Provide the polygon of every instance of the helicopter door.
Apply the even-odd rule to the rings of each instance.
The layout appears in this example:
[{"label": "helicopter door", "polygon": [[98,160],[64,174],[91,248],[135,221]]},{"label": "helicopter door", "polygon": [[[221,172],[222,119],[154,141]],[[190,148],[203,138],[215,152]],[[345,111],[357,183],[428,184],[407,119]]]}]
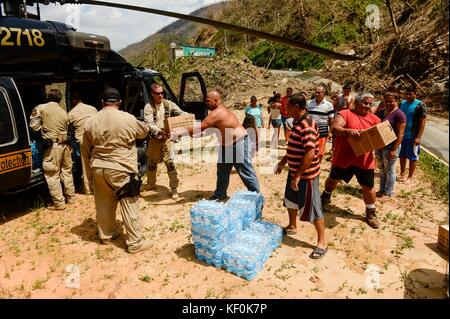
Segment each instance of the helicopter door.
[{"label": "helicopter door", "polygon": [[179,102],[180,107],[186,112],[195,114],[196,120],[203,120],[207,115],[207,109],[205,104],[207,92],[206,91],[206,86],[202,77],[199,72],[191,72],[187,73],[183,73],[182,76],[180,89]]},{"label": "helicopter door", "polygon": [[0,77],[0,193],[13,189],[26,184],[29,180],[31,176],[32,154],[29,139],[28,127],[22,102],[16,86],[12,78]]}]

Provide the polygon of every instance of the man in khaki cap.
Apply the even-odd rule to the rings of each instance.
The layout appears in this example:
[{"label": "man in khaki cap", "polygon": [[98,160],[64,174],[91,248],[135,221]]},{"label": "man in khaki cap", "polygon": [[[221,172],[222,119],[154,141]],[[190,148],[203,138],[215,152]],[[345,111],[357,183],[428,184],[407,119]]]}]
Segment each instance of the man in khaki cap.
[{"label": "man in khaki cap", "polygon": [[99,236],[103,244],[107,244],[119,236],[120,232],[116,227],[115,217],[118,204],[121,212],[126,231],[126,245],[129,253],[136,253],[148,249],[154,244],[150,241],[145,239],[142,233],[138,199],[140,188],[140,181],[136,179],[138,171],[137,150],[134,140],[145,138],[149,131],[148,125],[136,119],[133,115],[119,110],[121,102],[119,92],[113,88],[108,88],[102,93],[103,109],[89,119],[84,133],[81,151],[86,167],[86,173],[89,183],[93,185],[93,189]]},{"label": "man in khaki cap", "polygon": [[[52,209],[59,210],[63,210],[66,204],[64,196],[65,195],[68,204],[72,204],[74,200],[75,191],[73,183],[71,149],[67,142],[68,118],[67,113],[59,104],[62,98],[61,92],[57,89],[51,89],[47,95],[48,103],[38,105],[34,108],[30,117],[30,127],[35,131],[41,131],[44,147],[43,169],[44,173],[53,203]],[[61,180],[64,185],[64,193],[61,184]]]},{"label": "man in khaki cap", "polygon": [[170,184],[172,199],[177,200],[179,197],[177,191],[179,181],[176,168],[173,161],[173,143],[170,139],[169,133],[164,130],[164,119],[168,117],[188,114],[180,109],[176,104],[163,98],[163,88],[159,85],[155,83],[150,86],[152,101],[146,105],[144,109],[144,119],[149,124],[150,130],[150,137],[148,141],[147,151],[148,161],[147,183],[143,190],[152,190],[156,188],[156,176],[158,163],[164,162],[167,168]]},{"label": "man in khaki cap", "polygon": [[[83,135],[85,128],[87,122],[91,116],[97,113],[97,109],[90,105],[83,103],[81,97],[79,93],[76,92],[72,94],[71,103],[72,108],[68,115],[69,123],[75,133],[75,140],[79,145],[81,150],[83,140]],[[86,195],[92,195],[92,188],[87,179],[85,165],[83,159],[81,161],[83,180],[83,190]]]}]

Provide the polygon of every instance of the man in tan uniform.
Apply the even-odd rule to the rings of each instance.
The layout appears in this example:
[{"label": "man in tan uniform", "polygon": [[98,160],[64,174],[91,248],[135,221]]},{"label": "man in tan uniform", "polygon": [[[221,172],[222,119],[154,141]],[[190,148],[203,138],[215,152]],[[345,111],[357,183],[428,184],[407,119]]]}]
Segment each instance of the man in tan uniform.
[{"label": "man in tan uniform", "polygon": [[34,108],[30,117],[30,127],[35,131],[41,131],[45,148],[43,162],[44,175],[47,182],[53,203],[52,209],[63,210],[66,204],[61,184],[61,180],[64,185],[64,193],[68,204],[72,204],[74,200],[75,191],[73,183],[71,149],[67,143],[68,118],[67,113],[59,104],[62,98],[61,92],[57,89],[51,89],[47,95],[48,103],[38,105]]},{"label": "man in tan uniform", "polygon": [[[91,116],[97,113],[97,109],[90,105],[82,103],[81,97],[79,93],[76,92],[72,94],[71,104],[72,108],[68,115],[69,123],[73,128],[75,132],[75,140],[79,145],[81,150],[83,140],[83,135],[85,128],[87,122]],[[92,195],[92,188],[87,179],[86,174],[85,164],[83,159],[81,159],[82,172],[83,178],[83,190],[86,195]]]},{"label": "man in tan uniform", "polygon": [[136,253],[148,249],[153,245],[151,241],[145,239],[142,233],[138,199],[141,184],[136,179],[138,171],[137,150],[134,140],[146,138],[149,128],[147,124],[136,119],[133,115],[119,110],[121,102],[119,92],[113,88],[108,88],[102,93],[103,109],[89,119],[83,137],[82,150],[82,157],[85,161],[87,177],[93,189],[99,237],[104,245],[120,236],[120,232],[116,227],[115,217],[118,204],[121,212],[126,231],[126,245],[129,253]]},{"label": "man in tan uniform", "polygon": [[148,141],[147,153],[149,164],[147,175],[147,184],[143,190],[151,190],[156,188],[156,176],[158,163],[164,162],[167,168],[170,184],[172,199],[179,199],[177,189],[179,182],[176,168],[173,161],[173,142],[169,139],[170,135],[164,129],[164,119],[168,117],[188,114],[180,109],[176,104],[163,98],[163,89],[159,84],[153,83],[150,88],[152,98],[151,102],[146,105],[144,109],[144,119],[149,124],[150,130],[150,137]]}]

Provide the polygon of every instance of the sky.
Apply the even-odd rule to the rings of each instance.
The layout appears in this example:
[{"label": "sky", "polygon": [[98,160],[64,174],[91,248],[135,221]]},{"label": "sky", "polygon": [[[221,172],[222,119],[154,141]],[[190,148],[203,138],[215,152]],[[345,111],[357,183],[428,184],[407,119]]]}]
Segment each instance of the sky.
[{"label": "sky", "polygon": [[[75,27],[77,31],[107,36],[110,40],[112,49],[116,50],[120,50],[131,44],[139,41],[156,32],[165,26],[177,20],[169,17],[99,6],[79,5],[68,5],[50,4],[40,6],[41,12],[41,19],[62,22]],[[221,0],[141,0],[109,0],[108,2],[120,3],[187,14],[200,8],[214,3],[221,2]],[[29,12],[35,12],[35,7],[30,7]]]}]

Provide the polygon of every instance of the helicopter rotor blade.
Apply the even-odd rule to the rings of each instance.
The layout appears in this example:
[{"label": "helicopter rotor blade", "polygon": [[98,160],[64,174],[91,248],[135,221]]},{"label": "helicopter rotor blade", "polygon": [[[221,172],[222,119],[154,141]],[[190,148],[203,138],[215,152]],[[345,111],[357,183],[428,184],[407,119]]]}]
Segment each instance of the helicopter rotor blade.
[{"label": "helicopter rotor blade", "polygon": [[68,3],[104,6],[141,12],[172,17],[179,19],[186,20],[198,23],[210,25],[219,28],[235,31],[237,32],[251,35],[268,40],[284,44],[312,53],[339,60],[352,61],[362,60],[364,58],[358,56],[342,54],[334,51],[309,44],[304,42],[283,38],[279,36],[268,33],[230,24],[209,19],[190,15],[183,14],[162,10],[123,4],[99,1],[83,0],[69,0],[67,1],[59,1],[63,4]]}]

